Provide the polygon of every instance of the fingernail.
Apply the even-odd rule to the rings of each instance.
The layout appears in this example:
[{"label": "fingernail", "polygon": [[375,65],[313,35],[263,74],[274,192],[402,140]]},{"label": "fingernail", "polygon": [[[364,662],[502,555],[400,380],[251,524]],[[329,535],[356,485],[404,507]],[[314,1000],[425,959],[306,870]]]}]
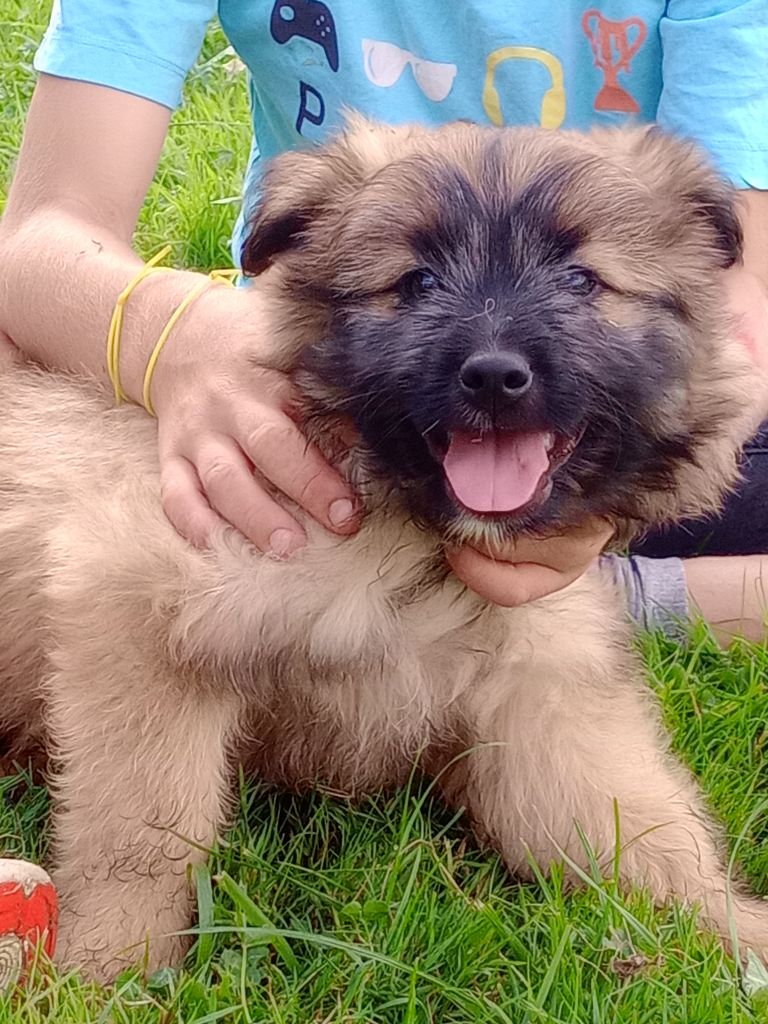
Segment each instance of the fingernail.
[{"label": "fingernail", "polygon": [[288,559],[300,548],[304,545],[303,538],[297,534],[285,528],[280,528],[273,531],[269,539],[270,553],[277,558],[282,559]]},{"label": "fingernail", "polygon": [[355,511],[353,503],[347,499],[338,499],[329,506],[328,517],[333,526],[339,527],[347,524],[353,518]]}]

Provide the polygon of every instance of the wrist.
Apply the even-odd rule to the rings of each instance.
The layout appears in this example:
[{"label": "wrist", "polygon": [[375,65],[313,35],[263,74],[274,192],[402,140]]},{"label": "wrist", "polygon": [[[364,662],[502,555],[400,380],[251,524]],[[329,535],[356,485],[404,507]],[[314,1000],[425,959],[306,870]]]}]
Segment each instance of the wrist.
[{"label": "wrist", "polygon": [[740,194],[741,216],[744,239],[744,247],[743,266],[760,281],[764,290],[768,293],[768,190],[747,189]]},{"label": "wrist", "polygon": [[[202,279],[202,289],[195,295],[200,286],[200,275],[194,275],[190,289],[180,301],[190,298],[190,303],[173,326],[159,354],[151,381],[151,400],[156,412],[160,413],[169,402],[177,403],[179,396],[193,396],[193,400],[199,400],[197,381],[224,376],[238,378],[245,375],[258,348],[257,339],[265,334],[257,306],[248,292],[233,288],[221,281]],[[166,320],[154,342],[153,347],[168,324]],[[171,313],[171,318],[180,307],[178,302]],[[143,385],[146,366],[141,377]]]},{"label": "wrist", "polygon": [[118,359],[120,384],[123,391],[132,402],[141,405],[143,384],[147,363],[160,335],[174,311],[189,293],[205,279],[201,274],[172,270],[165,272],[153,274],[141,282],[129,296],[124,306]]}]

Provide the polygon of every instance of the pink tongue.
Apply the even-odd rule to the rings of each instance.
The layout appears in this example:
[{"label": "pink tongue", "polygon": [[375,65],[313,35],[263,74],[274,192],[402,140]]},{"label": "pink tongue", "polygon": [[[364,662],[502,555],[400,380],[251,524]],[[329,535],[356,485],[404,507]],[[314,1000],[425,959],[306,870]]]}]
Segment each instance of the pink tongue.
[{"label": "pink tongue", "polygon": [[543,432],[519,433],[490,432],[481,434],[453,433],[443,465],[444,471],[458,500],[469,509],[479,512],[511,512],[527,504],[533,497],[540,481],[549,466],[547,447],[548,436]]}]

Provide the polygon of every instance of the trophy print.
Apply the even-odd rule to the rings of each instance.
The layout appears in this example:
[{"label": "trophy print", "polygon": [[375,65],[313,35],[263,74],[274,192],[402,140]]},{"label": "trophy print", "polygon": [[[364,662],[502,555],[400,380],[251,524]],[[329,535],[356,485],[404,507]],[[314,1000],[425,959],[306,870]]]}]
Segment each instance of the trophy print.
[{"label": "trophy print", "polygon": [[618,75],[621,70],[629,74],[631,62],[645,41],[647,34],[645,23],[638,17],[632,17],[619,21],[608,20],[596,8],[585,11],[582,20],[582,28],[590,43],[593,52],[595,64],[604,74],[604,83],[595,100],[594,106],[595,110],[637,113],[640,109],[634,97],[619,84]]}]

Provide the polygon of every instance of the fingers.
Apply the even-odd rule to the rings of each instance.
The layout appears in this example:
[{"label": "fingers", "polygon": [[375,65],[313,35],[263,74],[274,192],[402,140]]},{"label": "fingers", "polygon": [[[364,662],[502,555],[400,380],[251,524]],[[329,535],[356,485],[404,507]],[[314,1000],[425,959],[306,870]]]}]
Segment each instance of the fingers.
[{"label": "fingers", "polygon": [[613,535],[613,527],[605,521],[594,519],[564,533],[545,537],[522,536],[502,550],[486,551],[485,553],[499,560],[517,564],[531,562],[563,572],[578,571],[589,565],[602,551]]},{"label": "fingers", "polygon": [[[261,551],[286,559],[306,544],[306,533],[299,523],[272,495],[261,479],[290,498],[328,529],[343,535],[355,532],[359,524],[353,493],[341,476],[329,465],[315,446],[309,444],[298,427],[280,407],[231,394],[228,417],[215,428],[209,414],[205,422],[192,420],[193,428],[181,429],[182,423],[160,419],[161,481],[163,508],[177,531],[197,547],[207,546],[214,528],[226,523],[236,528]],[[286,398],[289,386],[286,382],[281,395],[269,394],[268,399]]]},{"label": "fingers", "polygon": [[238,529],[260,550],[280,558],[288,558],[307,542],[304,532],[297,522],[269,496],[257,482],[245,458],[235,445],[223,438],[209,444],[200,455],[199,470],[183,457],[173,456],[163,461],[161,472],[161,495],[164,512],[178,533],[198,548],[206,548],[216,527],[228,524]]},{"label": "fingers", "polygon": [[357,516],[353,493],[341,476],[327,463],[318,449],[308,441],[291,419],[280,411],[261,407],[256,418],[239,431],[239,438],[242,448],[258,471],[277,488],[293,500],[325,527],[339,534],[349,534],[357,529]]},{"label": "fingers", "polygon": [[[306,543],[305,531],[287,509],[272,497],[273,491],[289,497],[321,525],[338,534],[351,534],[358,528],[354,496],[349,486],[306,439],[289,415],[302,404],[288,375],[254,362],[255,353],[267,351],[272,335],[270,312],[236,289],[213,288],[203,293],[175,332],[174,344],[165,349],[154,380],[165,510],[176,529],[195,544],[206,544],[213,530],[224,521],[236,528],[261,550],[286,557]],[[220,345],[210,346],[211,332],[222,334],[221,325],[227,325]]]},{"label": "fingers", "polygon": [[598,556],[612,536],[613,531],[610,525],[599,519],[564,534],[546,538],[524,537],[506,546],[502,551],[482,552],[468,546],[446,551],[446,557],[457,576],[471,589],[487,600],[505,607],[515,607],[555,592],[567,586],[585,572]]},{"label": "fingers", "polygon": [[201,489],[199,480],[195,469],[184,457],[172,457],[163,461],[161,467],[161,497],[163,509],[167,517],[178,533],[196,547],[203,548],[207,546],[213,529],[222,521],[211,508]]},{"label": "fingers", "polygon": [[225,520],[246,536],[259,550],[283,558],[288,558],[306,544],[306,535],[296,520],[271,497],[258,482],[248,461],[233,440],[222,436],[208,440],[197,456],[197,473],[204,493],[211,507]]},{"label": "fingers", "polygon": [[460,549],[446,551],[446,557],[456,575],[471,589],[490,602],[506,607],[516,607],[555,592],[565,587],[580,575],[582,570],[567,572],[561,572],[548,566],[531,562],[513,563],[495,560],[468,546]]}]

